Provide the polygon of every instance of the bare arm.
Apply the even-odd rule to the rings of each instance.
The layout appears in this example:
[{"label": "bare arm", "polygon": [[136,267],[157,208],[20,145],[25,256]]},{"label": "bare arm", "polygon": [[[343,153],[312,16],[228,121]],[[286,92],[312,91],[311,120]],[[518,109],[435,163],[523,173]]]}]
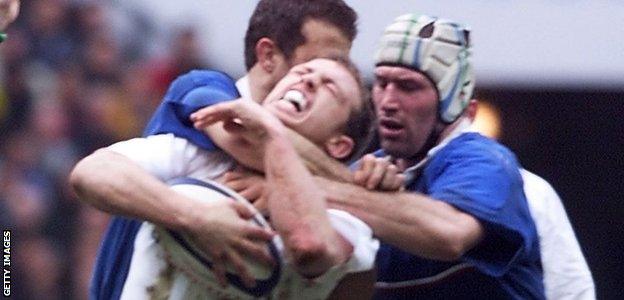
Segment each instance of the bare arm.
[{"label": "bare arm", "polygon": [[322,274],[331,267],[345,262],[348,258],[352,251],[352,247],[331,226],[326,210],[326,204],[323,195],[316,186],[313,178],[300,160],[297,154],[285,135],[270,139],[266,146],[266,154],[265,158],[268,198],[268,205],[273,225],[281,235],[294,260],[295,264],[303,275],[310,276],[316,276]]},{"label": "bare arm", "polygon": [[[196,128],[203,131],[222,149],[233,157],[241,164],[251,169],[262,172],[264,168],[263,162],[264,154],[260,149],[254,149],[254,151],[249,151],[251,144],[244,139],[227,131],[224,125],[227,126],[227,121],[217,123],[206,126],[198,116],[202,114],[203,108],[191,117],[195,124]],[[334,180],[344,182],[352,182],[352,174],[346,166],[334,159],[330,157],[320,148],[293,130],[286,128],[286,132],[288,137],[294,146],[296,151],[304,161],[307,168],[313,174]]]},{"label": "bare arm", "polygon": [[348,211],[361,219],[370,226],[380,239],[415,255],[431,259],[450,261],[456,260],[482,240],[484,234],[482,226],[475,218],[456,209],[451,205],[431,198],[422,194],[411,192],[381,192],[369,191],[361,187],[332,181],[317,177],[317,186],[322,187],[326,194],[330,206]]},{"label": "bare arm", "polygon": [[102,149],[97,151],[79,162],[70,174],[70,182],[75,191],[82,200],[105,212],[143,219],[177,230],[184,230],[191,222],[192,200],[176,201],[182,197],[173,191],[166,185],[124,156],[109,150]]},{"label": "bare arm", "polygon": [[70,182],[80,199],[106,212],[145,220],[164,227],[187,232],[192,236],[204,252],[219,259],[214,264],[215,272],[221,283],[225,285],[225,263],[231,263],[246,282],[250,284],[254,281],[246,268],[240,255],[245,254],[253,256],[263,261],[270,261],[270,257],[262,245],[248,241],[269,241],[272,237],[272,233],[251,225],[246,220],[254,214],[244,206],[235,202],[202,202],[178,194],[157,178],[126,157],[110,150],[104,149],[95,152],[78,163],[70,174]]},{"label": "bare arm", "polygon": [[244,139],[232,134],[225,129],[223,122],[219,122],[203,129],[204,133],[209,136],[216,145],[235,159],[239,164],[256,171],[262,172],[264,168],[263,160],[264,154],[261,149],[254,149],[250,151],[252,145]]},{"label": "bare arm", "polygon": [[267,192],[268,206],[273,226],[280,234],[295,267],[302,275],[313,277],[321,274],[333,266],[344,262],[351,255],[352,247],[331,225],[326,210],[324,196],[315,185],[313,178],[301,161],[287,137],[286,130],[279,120],[255,103],[247,101],[232,101],[204,108],[193,116],[196,127],[203,128],[219,122],[231,123],[225,127],[254,145],[254,149],[264,148],[263,159],[267,181]]}]

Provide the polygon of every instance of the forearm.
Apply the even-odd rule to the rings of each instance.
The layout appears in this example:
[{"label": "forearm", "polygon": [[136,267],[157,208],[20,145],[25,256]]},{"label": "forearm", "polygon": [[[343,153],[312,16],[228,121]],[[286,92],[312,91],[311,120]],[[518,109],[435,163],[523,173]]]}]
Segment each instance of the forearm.
[{"label": "forearm", "polygon": [[70,183],[81,200],[105,212],[146,220],[173,229],[184,229],[185,225],[190,221],[186,219],[186,212],[189,208],[184,201],[171,201],[180,197],[165,184],[124,156],[108,150],[98,150],[78,163],[70,174]]},{"label": "forearm", "polygon": [[295,265],[304,276],[314,276],[322,274],[331,267],[343,262],[350,253],[351,249],[333,228],[330,223],[323,194],[319,192],[312,177],[303,164],[292,146],[284,136],[278,136],[267,143],[266,150],[267,154],[264,159],[269,195],[268,194],[269,209],[273,226],[280,234],[293,258]]},{"label": "forearm", "polygon": [[373,229],[375,235],[381,240],[416,255],[437,260],[455,260],[472,248],[482,239],[483,230],[480,224],[475,218],[456,209],[447,203],[433,199],[425,195],[412,192],[381,192],[369,191],[358,186],[334,182],[317,177],[317,184],[325,190],[329,206],[347,211],[361,219]]},{"label": "forearm", "polygon": [[218,123],[204,129],[205,134],[209,136],[217,146],[234,158],[239,164],[255,171],[263,172],[264,168],[263,160],[264,154],[261,149],[254,149],[250,151],[252,146],[247,142],[245,140],[230,133],[224,129],[222,123]]},{"label": "forearm", "polygon": [[[342,182],[352,182],[352,173],[347,167],[338,161],[330,157],[322,150],[317,146],[291,129],[286,128],[287,137],[294,146],[296,152],[303,160],[308,170],[315,175]],[[212,138],[215,143],[222,149],[229,154],[240,164],[251,169],[262,172],[264,169],[264,153],[258,149],[250,150],[250,145],[242,139],[235,136],[223,129],[222,123],[218,123],[205,129],[206,134]]]}]

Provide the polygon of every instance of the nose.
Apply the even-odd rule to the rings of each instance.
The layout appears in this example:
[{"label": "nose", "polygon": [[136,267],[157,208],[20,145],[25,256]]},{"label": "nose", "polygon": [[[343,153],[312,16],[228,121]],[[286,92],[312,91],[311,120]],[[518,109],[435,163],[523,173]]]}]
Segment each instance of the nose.
[{"label": "nose", "polygon": [[304,83],[306,88],[312,91],[313,91],[319,86],[321,82],[321,78],[320,75],[314,72],[309,72],[311,73],[307,73],[302,76],[302,80]]},{"label": "nose", "polygon": [[400,107],[399,95],[396,87],[394,83],[389,83],[383,88],[377,86],[377,90],[374,94],[376,104],[378,107],[378,109],[386,113],[394,113],[398,111]]}]

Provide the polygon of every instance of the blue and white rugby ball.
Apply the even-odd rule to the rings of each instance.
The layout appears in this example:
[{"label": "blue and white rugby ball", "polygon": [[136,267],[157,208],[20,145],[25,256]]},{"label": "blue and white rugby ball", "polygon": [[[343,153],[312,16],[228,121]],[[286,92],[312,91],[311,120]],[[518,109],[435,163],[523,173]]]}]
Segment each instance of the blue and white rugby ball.
[{"label": "blue and white rugby ball", "polygon": [[[240,277],[235,273],[233,268],[228,268],[226,275],[229,283],[228,287],[224,289],[219,286],[215,277],[212,272],[212,264],[211,259],[195,246],[193,240],[185,234],[157,226],[156,231],[158,242],[162,247],[169,262],[173,267],[182,271],[193,281],[206,286],[206,288],[217,294],[227,297],[260,297],[268,295],[278,283],[281,274],[282,264],[281,257],[274,242],[267,243],[268,250],[276,263],[274,267],[270,267],[250,259],[246,261],[248,268],[256,280],[256,285],[251,288],[246,287]],[[172,189],[188,197],[204,201],[234,201],[249,202],[232,190],[218,183],[211,181],[203,181],[192,178],[180,178],[168,182]],[[249,221],[258,226],[269,227],[265,219],[258,213]]]}]

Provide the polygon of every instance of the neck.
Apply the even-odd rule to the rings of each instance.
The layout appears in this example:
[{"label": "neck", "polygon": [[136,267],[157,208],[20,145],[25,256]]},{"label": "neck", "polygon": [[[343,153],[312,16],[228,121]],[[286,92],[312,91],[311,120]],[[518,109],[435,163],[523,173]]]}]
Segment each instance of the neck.
[{"label": "neck", "polygon": [[248,73],[249,85],[251,96],[254,101],[258,103],[262,103],[273,87],[274,87],[275,83],[270,74],[268,74],[257,65],[256,65],[250,69]]},{"label": "neck", "polygon": [[470,121],[464,117],[457,118],[457,120],[450,124],[445,124],[440,122],[433,128],[421,150],[412,157],[397,160],[398,166],[399,168],[404,169],[414,165],[418,163],[427,157],[432,149],[446,143],[451,139],[458,135],[466,128],[470,126]]}]

